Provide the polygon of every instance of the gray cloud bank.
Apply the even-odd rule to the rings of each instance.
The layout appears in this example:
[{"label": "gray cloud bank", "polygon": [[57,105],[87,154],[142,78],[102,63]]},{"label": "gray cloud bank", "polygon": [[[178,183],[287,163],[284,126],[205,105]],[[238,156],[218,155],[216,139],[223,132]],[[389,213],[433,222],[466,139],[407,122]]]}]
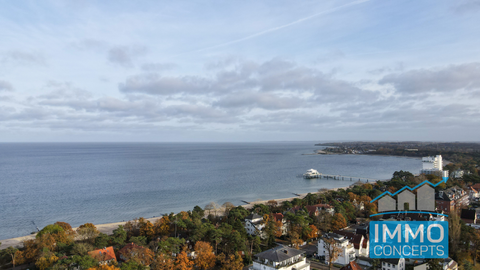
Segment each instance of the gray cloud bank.
[{"label": "gray cloud bank", "polygon": [[[47,93],[31,97],[20,103],[0,105],[0,117],[3,127],[56,130],[74,130],[137,134],[141,132],[160,133],[164,130],[201,130],[239,132],[258,132],[268,134],[288,134],[293,133],[330,134],[352,131],[368,134],[384,134],[440,131],[444,127],[469,128],[479,132],[480,111],[477,106],[480,90],[480,63],[472,63],[402,71],[384,75],[372,89],[353,81],[346,80],[294,62],[278,58],[263,62],[237,59],[217,62],[213,65],[206,65],[206,71],[200,75],[191,74],[165,75],[160,72],[173,67],[169,64],[165,67],[160,64],[129,77],[118,84],[119,96],[95,97],[93,89],[81,89],[71,83],[49,82],[45,87]],[[12,90],[11,84],[0,80],[0,90]]]}]

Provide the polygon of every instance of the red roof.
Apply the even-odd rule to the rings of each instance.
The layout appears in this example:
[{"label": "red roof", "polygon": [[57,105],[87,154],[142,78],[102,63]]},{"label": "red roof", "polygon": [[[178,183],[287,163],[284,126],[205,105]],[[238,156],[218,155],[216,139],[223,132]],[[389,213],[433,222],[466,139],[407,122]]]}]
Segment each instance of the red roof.
[{"label": "red roof", "polygon": [[471,186],[471,187],[476,190],[480,190],[480,183],[478,183]]},{"label": "red roof", "polygon": [[282,221],[284,216],[282,213],[276,213],[272,214],[275,221]]},{"label": "red roof", "polygon": [[101,262],[106,261],[112,260],[112,259],[116,261],[116,257],[112,246],[101,249],[98,249],[87,253],[94,258]]},{"label": "red roof", "polygon": [[341,270],[362,270],[362,268],[354,261],[351,262],[345,266],[340,269]]}]

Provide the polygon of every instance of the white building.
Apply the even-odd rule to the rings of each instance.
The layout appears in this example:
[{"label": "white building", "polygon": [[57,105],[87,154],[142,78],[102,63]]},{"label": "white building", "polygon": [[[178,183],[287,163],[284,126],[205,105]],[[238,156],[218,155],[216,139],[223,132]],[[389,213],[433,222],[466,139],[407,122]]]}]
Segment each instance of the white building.
[{"label": "white building", "polygon": [[245,218],[245,223],[244,227],[245,227],[247,233],[251,235],[258,235],[262,237],[263,235],[262,229],[266,226],[263,223],[263,217],[259,215],[253,214],[251,214]]},{"label": "white building", "polygon": [[[443,261],[441,263],[443,270],[458,270],[458,264],[454,260],[449,257],[445,259],[443,259]],[[428,270],[429,268],[428,264],[426,263],[422,263],[422,264],[414,266],[414,270]]]},{"label": "white building", "polygon": [[292,269],[301,270],[310,270],[310,263],[306,261],[305,252],[300,250],[295,249],[283,246],[279,246],[274,248],[255,255],[254,256],[253,265],[248,269],[253,270],[294,270]]},{"label": "white building", "polygon": [[403,258],[398,258],[394,259],[382,259],[382,270],[405,270],[405,259]]},{"label": "white building", "polygon": [[333,263],[344,265],[346,265],[352,261],[354,261],[356,257],[356,254],[354,246],[345,236],[334,233],[328,233],[323,235],[323,237],[319,240],[317,244],[318,252],[318,256],[325,256],[325,261],[328,265],[329,257],[328,247],[324,241],[324,239],[334,239],[336,247],[340,249],[340,254],[339,252],[337,259]]},{"label": "white building", "polygon": [[448,176],[448,171],[445,176],[443,173],[443,163],[441,154],[436,156],[422,157],[422,164],[423,164],[422,168],[421,173],[426,174],[435,174],[441,177],[446,176]]}]

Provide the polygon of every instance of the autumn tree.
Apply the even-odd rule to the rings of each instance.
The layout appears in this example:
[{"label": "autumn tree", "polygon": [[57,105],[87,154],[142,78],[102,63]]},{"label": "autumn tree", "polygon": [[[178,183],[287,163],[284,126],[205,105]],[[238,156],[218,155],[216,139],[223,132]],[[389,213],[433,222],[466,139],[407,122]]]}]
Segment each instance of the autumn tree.
[{"label": "autumn tree", "polygon": [[201,241],[198,241],[195,245],[194,249],[195,251],[195,257],[196,255],[195,264],[201,269],[207,269],[212,268],[215,264],[215,255],[214,255],[212,246],[209,243]]},{"label": "autumn tree", "polygon": [[340,254],[342,250],[337,244],[334,238],[332,237],[323,237],[323,243],[324,249],[326,253],[326,258],[328,262],[329,268],[329,270],[333,269],[332,268],[333,263],[336,261]]},{"label": "autumn tree", "polygon": [[312,224],[313,225],[309,225],[310,231],[307,235],[308,239],[312,239],[317,238],[319,230],[318,232],[318,230],[316,226]]},{"label": "autumn tree", "polygon": [[35,265],[35,266],[41,270],[44,270],[50,267],[57,261],[58,261],[58,257],[52,252],[47,249],[44,249],[42,253],[40,258],[36,260]]},{"label": "autumn tree", "polygon": [[460,219],[457,213],[453,211],[454,212],[451,212],[448,218],[449,232],[449,239],[451,246],[451,250],[455,250],[454,251],[458,250],[461,232],[461,228]]},{"label": "autumn tree", "polygon": [[275,220],[275,237],[280,238],[283,234],[283,222],[281,220],[277,220],[276,222]]},{"label": "autumn tree", "polygon": [[102,264],[95,267],[89,268],[86,270],[119,270],[121,269],[117,267],[114,265]]},{"label": "autumn tree", "polygon": [[170,222],[171,224],[169,217],[166,215],[161,218],[156,220],[154,224],[154,226],[156,234],[162,235],[168,235],[170,231]]},{"label": "autumn tree", "polygon": [[91,223],[86,223],[78,227],[77,232],[78,235],[81,239],[90,241],[93,245],[95,239],[100,233],[96,227]]},{"label": "autumn tree", "polygon": [[150,221],[146,221],[146,222],[140,224],[139,228],[140,232],[140,235],[143,236],[147,237],[148,239],[152,239],[155,235],[155,229],[153,225]]},{"label": "autumn tree", "polygon": [[178,254],[175,263],[175,269],[178,270],[192,270],[193,268],[194,262],[191,261],[188,257],[188,256],[185,249],[182,252]]},{"label": "autumn tree", "polygon": [[244,266],[243,261],[241,257],[238,253],[239,252],[235,252],[235,254],[231,254],[228,256],[222,253],[216,258],[220,261],[221,265],[221,270],[242,270]]},{"label": "autumn tree", "polygon": [[165,255],[167,254],[161,253],[160,254],[156,256],[155,260],[153,262],[150,266],[150,269],[155,270],[169,270],[174,268],[174,263],[170,256]]},{"label": "autumn tree", "polygon": [[347,225],[347,223],[345,219],[340,213],[337,213],[333,216],[331,226],[332,230],[339,230],[346,227]]},{"label": "autumn tree", "polygon": [[143,247],[134,247],[134,248],[124,251],[124,252],[120,254],[125,258],[126,262],[133,261],[139,264],[146,266],[150,265],[153,262],[155,255],[150,249]]}]

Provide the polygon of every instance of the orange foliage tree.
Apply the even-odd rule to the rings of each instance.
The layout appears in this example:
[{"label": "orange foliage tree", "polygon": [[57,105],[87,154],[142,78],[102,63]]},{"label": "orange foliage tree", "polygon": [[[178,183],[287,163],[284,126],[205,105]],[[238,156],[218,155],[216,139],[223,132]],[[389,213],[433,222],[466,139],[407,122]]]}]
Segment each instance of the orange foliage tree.
[{"label": "orange foliage tree", "polygon": [[169,270],[174,268],[174,263],[170,257],[162,253],[160,253],[155,259],[150,267],[153,270]]},{"label": "orange foliage tree", "polygon": [[309,225],[310,231],[307,235],[308,239],[312,239],[317,237],[318,235],[318,230],[316,226],[314,225]]},{"label": "orange foliage tree", "polygon": [[178,254],[175,263],[175,269],[178,270],[192,270],[193,268],[194,262],[193,262],[189,259],[185,250],[182,251],[182,252]]},{"label": "orange foliage tree", "polygon": [[89,268],[86,270],[117,270],[121,269],[113,265],[103,264],[95,267]]},{"label": "orange foliage tree", "polygon": [[214,255],[212,246],[209,243],[201,241],[198,241],[195,245],[194,249],[196,258],[195,262],[197,266],[201,269],[207,269],[212,268],[215,264],[215,255]]},{"label": "orange foliage tree", "polygon": [[155,221],[154,226],[155,231],[157,234],[164,235],[168,235],[170,231],[170,220],[168,216],[163,216],[163,217]]},{"label": "orange foliage tree", "polygon": [[242,270],[244,266],[243,261],[240,255],[239,255],[237,251],[235,254],[231,254],[227,257],[223,253],[218,256],[218,260],[220,261],[221,265],[221,270]]},{"label": "orange foliage tree", "polygon": [[283,225],[282,221],[279,220],[275,222],[275,237],[280,238],[283,234]]},{"label": "orange foliage tree", "polygon": [[339,230],[346,227],[347,225],[347,223],[345,219],[340,213],[336,213],[333,217],[331,227],[332,225],[332,230]]}]

